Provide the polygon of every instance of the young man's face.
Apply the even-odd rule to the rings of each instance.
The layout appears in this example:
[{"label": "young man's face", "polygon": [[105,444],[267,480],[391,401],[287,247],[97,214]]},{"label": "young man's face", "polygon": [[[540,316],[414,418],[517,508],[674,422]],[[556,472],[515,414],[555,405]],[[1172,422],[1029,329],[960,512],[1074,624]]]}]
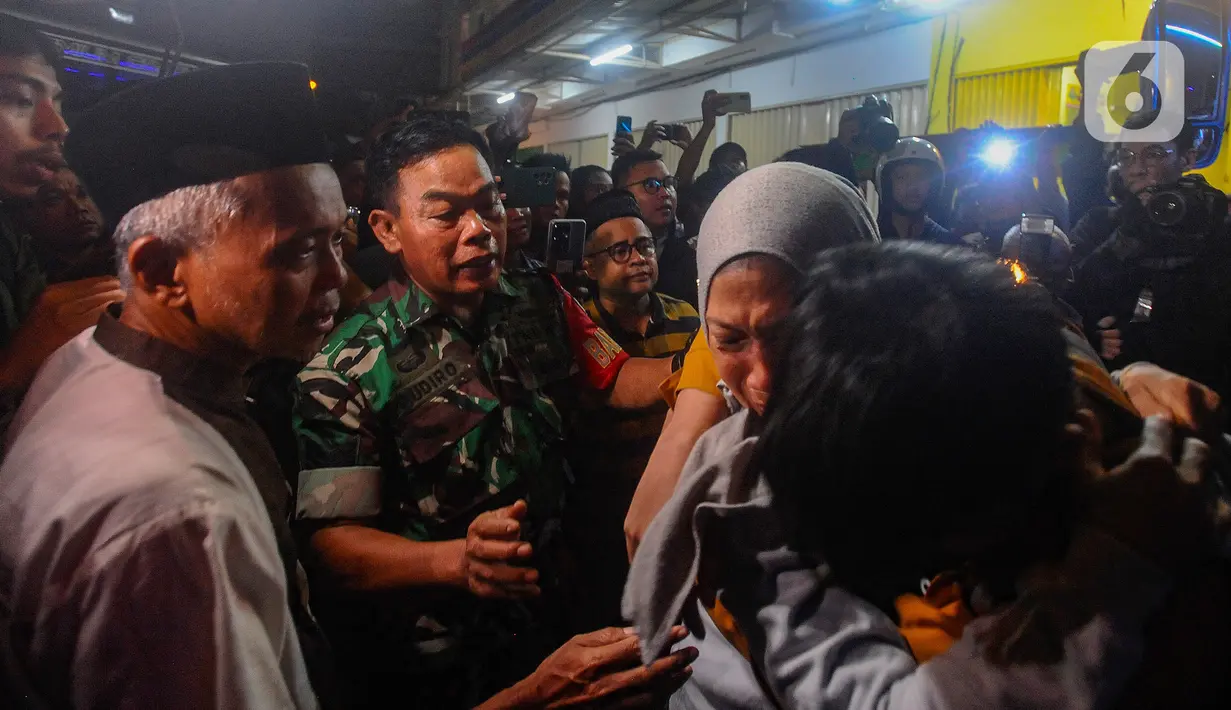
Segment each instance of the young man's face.
[{"label": "young man's face", "polygon": [[659,232],[675,222],[677,201],[676,188],[673,179],[662,160],[636,164],[629,172],[626,187],[636,197],[645,222],[652,232]]},{"label": "young man's face", "polygon": [[1149,144],[1143,143],[1122,143],[1116,153],[1116,160],[1120,168],[1120,174],[1127,189],[1135,195],[1140,195],[1149,188],[1176,183],[1186,172],[1194,169],[1195,151],[1180,151],[1174,142]]},{"label": "young man's face", "polygon": [[546,205],[533,208],[533,214],[534,226],[544,230],[552,220],[566,218],[569,209],[571,189],[571,180],[569,174],[565,172],[557,172],[555,183],[555,202],[550,205]]},{"label": "young man's face", "polygon": [[605,171],[593,173],[590,177],[589,181],[585,186],[582,194],[586,206],[599,196],[613,189],[613,184],[610,174]]},{"label": "young man's face", "polygon": [[894,167],[891,173],[892,193],[895,211],[903,214],[916,215],[925,211],[931,190],[934,171],[929,165],[916,161],[908,161]]},{"label": "young man's face", "polygon": [[529,208],[506,208],[506,245],[509,250],[523,248],[531,239]]},{"label": "young man's face", "polygon": [[597,282],[600,293],[618,297],[640,296],[651,292],[658,278],[658,266],[653,250],[653,237],[643,221],[635,217],[622,217],[605,223],[597,229],[586,246],[585,270],[588,276]]},{"label": "young man's face", "polygon": [[191,309],[198,324],[224,344],[259,356],[304,359],[316,351],[322,340],[333,328],[340,301],[339,290],[347,280],[341,257],[341,228],[347,212],[336,175],[327,164],[315,164],[274,170],[240,178],[249,192],[249,213],[222,231],[207,247],[188,253],[181,261]]},{"label": "young man's face", "polygon": [[476,296],[496,286],[501,272],[506,246],[506,220],[496,183],[486,161],[474,147],[465,144],[444,150],[400,171],[395,195],[396,210],[373,210],[369,221],[387,251],[401,255],[402,263],[414,283],[436,302]]},{"label": "young man's face", "polygon": [[39,56],[0,57],[0,197],[32,200],[40,186],[52,180],[57,170],[63,166],[62,146],[67,133],[67,127],[60,114],[61,89],[52,67]]}]

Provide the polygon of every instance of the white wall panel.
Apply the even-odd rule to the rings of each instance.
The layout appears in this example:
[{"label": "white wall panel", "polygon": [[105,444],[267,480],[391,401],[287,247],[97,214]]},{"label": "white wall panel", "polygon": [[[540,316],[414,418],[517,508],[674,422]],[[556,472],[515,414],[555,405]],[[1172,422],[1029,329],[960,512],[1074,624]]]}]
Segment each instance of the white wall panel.
[{"label": "white wall panel", "polygon": [[573,166],[578,167],[584,165],[598,165],[608,169],[611,163],[610,144],[607,135],[602,135],[580,141],[579,162]]},{"label": "white wall panel", "polygon": [[[750,91],[754,108],[765,108],[787,104],[808,103],[875,90],[881,87],[926,83],[931,65],[932,43],[932,22],[919,22],[851,40],[825,46],[803,53],[724,73],[701,82],[599,104],[570,114],[533,123],[527,146],[553,144],[603,134],[610,140],[618,114],[633,116],[635,126],[651,121],[676,122],[697,118],[703,93],[711,88],[726,92]],[[728,133],[724,119],[720,118],[716,138],[717,143],[724,142]]]}]

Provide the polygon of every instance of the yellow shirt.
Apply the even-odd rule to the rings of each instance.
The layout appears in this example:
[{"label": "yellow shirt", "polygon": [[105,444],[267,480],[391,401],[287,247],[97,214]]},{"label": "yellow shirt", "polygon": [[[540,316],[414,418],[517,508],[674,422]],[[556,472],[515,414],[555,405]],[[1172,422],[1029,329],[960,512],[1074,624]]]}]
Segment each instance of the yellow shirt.
[{"label": "yellow shirt", "polygon": [[673,407],[680,391],[687,389],[696,389],[720,398],[723,396],[717,386],[720,379],[712,354],[708,347],[707,338],[703,330],[698,330],[688,347],[683,367],[660,385],[660,392],[669,406]]}]

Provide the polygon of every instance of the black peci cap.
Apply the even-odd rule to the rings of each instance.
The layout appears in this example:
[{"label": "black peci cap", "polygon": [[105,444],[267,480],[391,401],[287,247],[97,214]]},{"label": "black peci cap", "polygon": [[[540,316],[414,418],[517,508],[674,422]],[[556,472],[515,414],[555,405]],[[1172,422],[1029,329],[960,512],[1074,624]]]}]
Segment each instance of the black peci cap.
[{"label": "black peci cap", "polygon": [[631,192],[621,189],[614,189],[601,194],[589,203],[586,208],[585,218],[587,225],[587,238],[606,222],[625,217],[633,217],[645,221],[636,198]]},{"label": "black peci cap", "polygon": [[100,102],[76,121],[66,141],[65,155],[110,223],[115,225],[130,209],[184,187],[209,184],[275,168],[329,161],[328,145],[305,65],[290,63],[252,63],[206,69],[139,85]]}]

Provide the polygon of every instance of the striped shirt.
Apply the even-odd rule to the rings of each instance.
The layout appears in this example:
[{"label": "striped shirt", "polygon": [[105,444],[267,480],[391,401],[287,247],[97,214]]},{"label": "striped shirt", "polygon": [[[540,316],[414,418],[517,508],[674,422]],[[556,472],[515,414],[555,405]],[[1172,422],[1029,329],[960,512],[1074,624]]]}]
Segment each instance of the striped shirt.
[{"label": "striped shirt", "polygon": [[696,310],[689,303],[663,294],[651,293],[651,317],[645,333],[641,334],[625,330],[614,317],[605,310],[597,298],[589,298],[583,305],[592,320],[603,328],[619,345],[633,357],[663,358],[671,356],[687,347],[692,336],[700,326],[700,318]]}]

